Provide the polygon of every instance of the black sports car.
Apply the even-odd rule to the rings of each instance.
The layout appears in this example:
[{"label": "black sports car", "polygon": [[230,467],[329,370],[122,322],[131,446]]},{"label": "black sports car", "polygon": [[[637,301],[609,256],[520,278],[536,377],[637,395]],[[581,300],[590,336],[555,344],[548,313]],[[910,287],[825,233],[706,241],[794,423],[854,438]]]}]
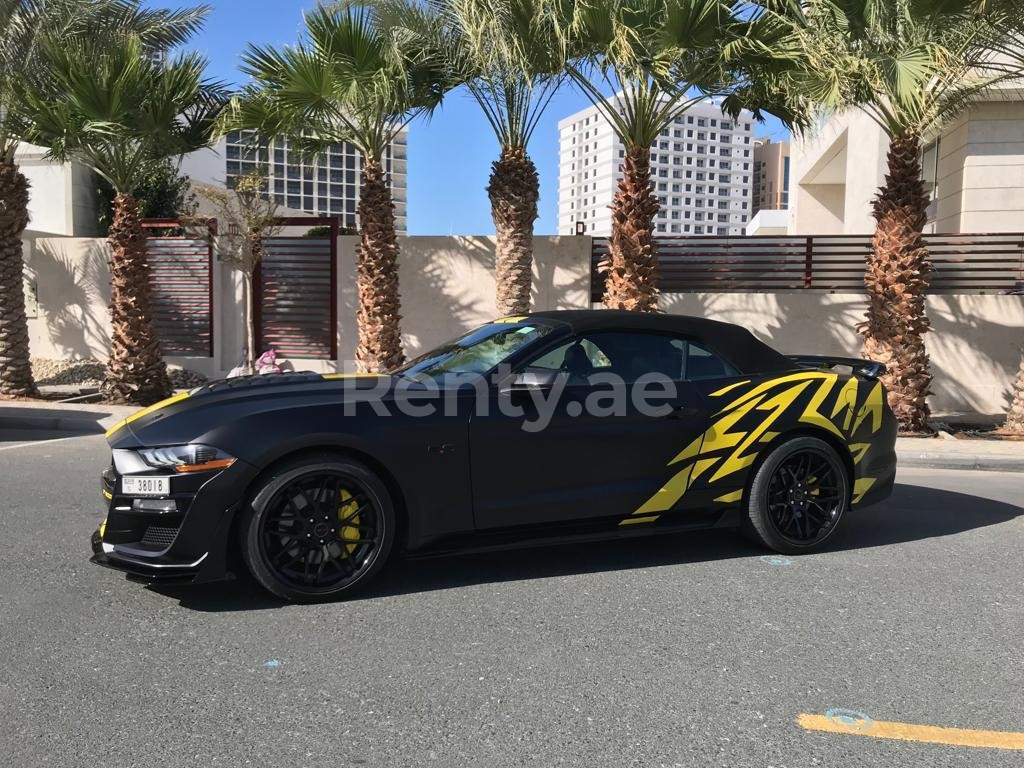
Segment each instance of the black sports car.
[{"label": "black sports car", "polygon": [[202,583],[223,578],[242,563],[267,590],[289,600],[319,600],[342,596],[369,582],[394,552],[421,554],[722,527],[739,528],[772,550],[790,554],[811,551],[830,537],[848,509],[889,496],[894,481],[896,424],[873,362],[844,358],[785,358],[738,326],[696,318],[597,310],[544,312],[495,320],[385,376],[299,373],[244,377],[211,383],[138,412],[107,432],[113,460],[101,478],[108,516],[93,537],[94,561],[141,580]]}]

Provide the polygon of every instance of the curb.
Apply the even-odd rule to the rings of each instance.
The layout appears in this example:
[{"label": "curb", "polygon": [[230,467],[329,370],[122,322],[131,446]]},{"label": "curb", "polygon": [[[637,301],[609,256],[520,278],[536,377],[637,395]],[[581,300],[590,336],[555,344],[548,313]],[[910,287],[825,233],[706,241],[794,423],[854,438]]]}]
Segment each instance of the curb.
[{"label": "curb", "polygon": [[987,456],[972,455],[968,456],[959,456],[930,453],[901,454],[897,453],[897,467],[956,470],[966,470],[1008,472],[1024,472],[1024,457],[991,455]]},{"label": "curb", "polygon": [[103,434],[107,428],[103,424],[108,420],[115,424],[118,419],[94,419],[56,415],[52,416],[14,416],[0,415],[0,429],[58,431],[84,434]]}]

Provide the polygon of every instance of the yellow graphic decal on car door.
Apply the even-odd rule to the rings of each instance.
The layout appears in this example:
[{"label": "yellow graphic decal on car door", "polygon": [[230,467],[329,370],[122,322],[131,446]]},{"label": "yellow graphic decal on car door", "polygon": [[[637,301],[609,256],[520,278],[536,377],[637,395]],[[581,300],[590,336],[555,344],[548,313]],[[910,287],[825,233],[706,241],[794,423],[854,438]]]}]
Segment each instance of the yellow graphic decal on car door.
[{"label": "yellow graphic decal on car door", "polygon": [[[795,421],[821,429],[841,439],[849,446],[855,464],[859,464],[870,447],[870,442],[850,442],[866,424],[873,435],[882,427],[883,391],[880,381],[871,385],[858,408],[858,397],[865,383],[853,378],[844,381],[831,408],[825,406],[839,381],[838,373],[823,371],[800,371],[764,381],[738,394],[714,415],[714,420],[702,435],[694,440],[669,462],[668,466],[686,463],[631,515],[620,523],[654,522],[660,513],[671,510],[708,470],[715,468],[705,484],[712,485],[752,465],[760,454],[760,447],[773,441],[781,432],[773,429],[806,393],[811,393]],[[854,484],[852,503],[859,503],[877,478],[859,478]],[[745,387],[751,381],[745,380],[731,384],[711,393],[710,397],[720,397]],[[742,499],[742,490],[734,490],[714,498],[716,502],[733,503]],[[761,419],[751,425],[753,417],[762,415]]]}]

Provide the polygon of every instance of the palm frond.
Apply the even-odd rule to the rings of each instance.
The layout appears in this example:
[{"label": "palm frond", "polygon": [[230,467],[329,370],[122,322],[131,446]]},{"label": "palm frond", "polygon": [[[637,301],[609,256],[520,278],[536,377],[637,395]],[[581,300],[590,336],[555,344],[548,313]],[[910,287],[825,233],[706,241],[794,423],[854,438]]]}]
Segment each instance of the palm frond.
[{"label": "palm frond", "polygon": [[211,143],[213,123],[225,99],[224,87],[204,80],[205,59],[195,54],[182,54],[161,66],[144,55],[145,43],[137,36],[125,36],[114,46],[109,41],[44,39],[41,44],[42,58],[51,81],[43,92],[27,83],[14,92],[19,98],[19,114],[24,118],[23,135],[27,141],[48,147],[50,156],[61,160],[76,159],[91,167],[118,191],[127,191],[150,164],[168,157],[176,157]]},{"label": "palm frond", "polygon": [[411,119],[435,109],[449,88],[443,68],[433,59],[422,55],[415,42],[408,37],[389,33],[377,17],[375,8],[360,3],[345,3],[334,7],[320,6],[306,15],[304,32],[297,45],[280,48],[251,46],[243,55],[242,68],[254,81],[228,108],[221,126],[254,130],[267,139],[283,134],[309,153],[342,139],[353,143],[366,157],[380,161],[389,143]]}]

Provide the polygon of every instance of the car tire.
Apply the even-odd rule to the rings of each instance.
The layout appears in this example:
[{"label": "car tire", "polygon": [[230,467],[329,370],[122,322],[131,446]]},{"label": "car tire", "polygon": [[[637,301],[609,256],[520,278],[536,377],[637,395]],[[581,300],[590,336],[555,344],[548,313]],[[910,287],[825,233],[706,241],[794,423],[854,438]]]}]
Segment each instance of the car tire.
[{"label": "car tire", "polygon": [[755,471],[745,502],[744,533],[755,542],[782,554],[803,554],[819,548],[833,535],[850,503],[850,480],[846,466],[834,449],[822,439],[801,435],[785,441],[772,449]]},{"label": "car tire", "polygon": [[351,596],[369,584],[386,564],[396,537],[396,516],[394,502],[384,482],[368,466],[343,455],[323,453],[290,459],[275,467],[261,482],[244,511],[239,527],[241,558],[256,581],[269,592],[290,602],[326,602]]}]

